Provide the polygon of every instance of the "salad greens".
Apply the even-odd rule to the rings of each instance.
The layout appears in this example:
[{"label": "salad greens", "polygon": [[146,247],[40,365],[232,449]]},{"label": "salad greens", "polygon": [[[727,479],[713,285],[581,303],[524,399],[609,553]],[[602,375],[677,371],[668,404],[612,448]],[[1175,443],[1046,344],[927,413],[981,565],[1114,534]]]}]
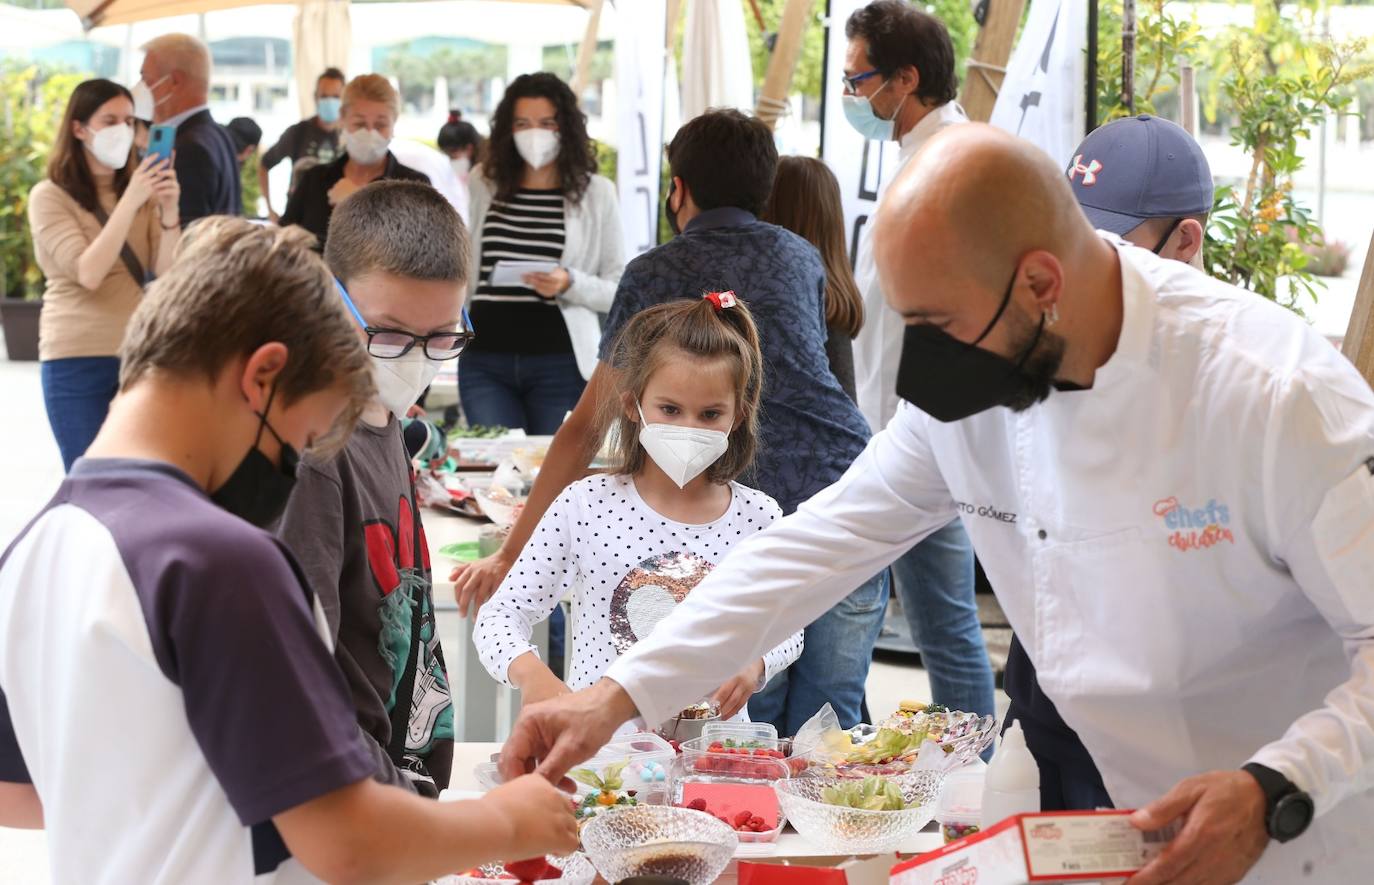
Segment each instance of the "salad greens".
[{"label": "salad greens", "polygon": [[827,805],[874,811],[900,811],[911,807],[904,799],[900,789],[894,784],[880,777],[867,777],[863,781],[835,786],[827,786],[822,793],[822,801]]}]

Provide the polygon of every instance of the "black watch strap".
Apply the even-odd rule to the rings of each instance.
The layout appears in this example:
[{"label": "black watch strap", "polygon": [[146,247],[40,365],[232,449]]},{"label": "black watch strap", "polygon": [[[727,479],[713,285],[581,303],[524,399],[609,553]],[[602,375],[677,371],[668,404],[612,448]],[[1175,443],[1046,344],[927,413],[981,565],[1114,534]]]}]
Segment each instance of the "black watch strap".
[{"label": "black watch strap", "polygon": [[1264,793],[1266,801],[1265,824],[1270,837],[1282,843],[1294,839],[1306,830],[1314,815],[1314,803],[1308,794],[1300,789],[1282,773],[1258,763],[1248,763],[1242,769],[1256,779]]}]

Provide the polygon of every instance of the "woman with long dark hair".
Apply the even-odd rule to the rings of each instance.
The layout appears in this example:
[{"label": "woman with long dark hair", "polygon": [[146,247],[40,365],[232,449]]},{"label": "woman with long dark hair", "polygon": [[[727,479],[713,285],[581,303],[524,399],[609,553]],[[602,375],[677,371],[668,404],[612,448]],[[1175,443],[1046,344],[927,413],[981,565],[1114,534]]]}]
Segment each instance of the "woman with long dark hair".
[{"label": "woman with long dark hair", "polygon": [[765,221],[786,228],[812,243],[821,254],[826,273],[825,309],[828,335],[826,350],[831,369],[850,398],[857,401],[853,352],[853,341],[865,322],[863,304],[846,251],[843,209],[839,186],[835,176],[822,160],[808,157],[789,156],[780,158],[769,202],[761,218]]},{"label": "woman with long dark hair", "polygon": [[134,105],[130,91],[107,79],[92,79],[79,84],[71,94],[47,169],[47,179],[36,185],[29,195],[28,211],[37,262],[46,277],[40,332],[41,379],[49,421],[67,469],[82,455],[95,436],[118,389],[119,349],[127,323],[148,282],[170,267],[181,232],[178,204],[181,191],[170,160],[150,156],[139,163],[134,150]]},{"label": "woman with long dark hair", "polygon": [[472,323],[477,336],[461,358],[458,378],[463,407],[470,423],[522,428],[532,434],[553,434],[576,403],[596,363],[600,329],[597,314],[609,310],[624,265],[622,231],[614,184],[596,173],[596,158],[583,115],[570,88],[551,73],[518,76],[507,90],[494,115],[483,166],[470,177],[473,256],[470,285]]}]

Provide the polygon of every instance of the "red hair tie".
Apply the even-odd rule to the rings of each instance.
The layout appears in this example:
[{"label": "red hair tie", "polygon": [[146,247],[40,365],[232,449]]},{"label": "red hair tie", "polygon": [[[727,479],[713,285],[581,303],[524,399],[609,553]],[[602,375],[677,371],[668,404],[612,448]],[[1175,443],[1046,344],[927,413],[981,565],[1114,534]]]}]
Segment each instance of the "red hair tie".
[{"label": "red hair tie", "polygon": [[733,290],[722,292],[714,292],[706,293],[703,298],[709,301],[715,306],[717,310],[727,309],[736,306],[737,302],[736,296]]}]

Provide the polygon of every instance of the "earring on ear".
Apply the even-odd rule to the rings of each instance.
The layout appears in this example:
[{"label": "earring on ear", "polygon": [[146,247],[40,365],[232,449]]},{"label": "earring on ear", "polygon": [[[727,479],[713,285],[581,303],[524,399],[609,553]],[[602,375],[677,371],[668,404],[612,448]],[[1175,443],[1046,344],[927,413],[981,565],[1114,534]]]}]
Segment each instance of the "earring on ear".
[{"label": "earring on ear", "polygon": [[1059,314],[1057,306],[1057,303],[1050,306],[1046,313],[1046,326],[1054,326],[1059,320]]}]

